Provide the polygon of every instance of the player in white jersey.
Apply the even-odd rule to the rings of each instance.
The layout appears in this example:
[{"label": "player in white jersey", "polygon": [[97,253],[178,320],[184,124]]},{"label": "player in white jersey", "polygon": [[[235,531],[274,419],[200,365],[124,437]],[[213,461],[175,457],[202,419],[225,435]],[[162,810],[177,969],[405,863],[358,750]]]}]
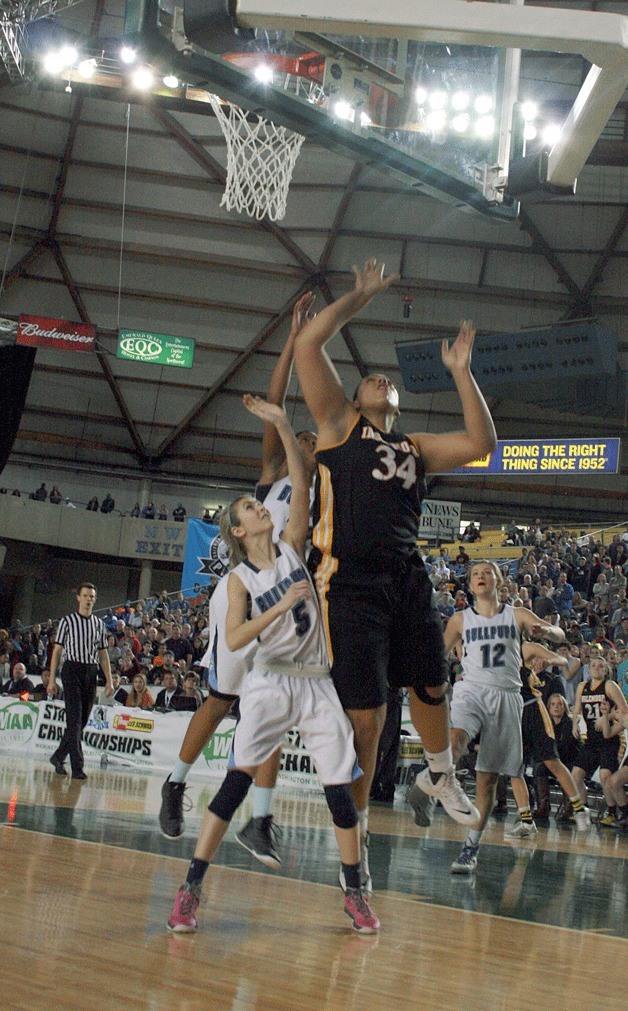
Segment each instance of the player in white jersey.
[{"label": "player in white jersey", "polygon": [[[183,801],[186,787],[185,782],[188,773],[237,699],[239,683],[249,667],[244,651],[231,654],[224,647],[224,631],[227,609],[226,585],[220,582],[210,600],[208,649],[203,659],[203,665],[213,671],[209,698],[194,714],[189,724],[175,766],[162,787],[162,801],[159,818],[162,833],[168,838],[177,839],[184,834]],[[271,806],[280,760],[279,752],[259,769],[255,784],[252,817],[238,835],[238,841],[268,867],[278,867],[281,862],[274,845]],[[276,541],[287,523],[292,486],[288,472],[284,448],[274,425],[265,424],[263,433],[262,468],[255,494],[272,514]],[[314,296],[309,292],[295,303],[290,333],[270,379],[267,396],[269,402],[283,407],[292,369],[294,341],[300,329],[310,317]],[[316,436],[310,432],[301,432],[297,436],[311,480],[316,464],[314,454]],[[219,651],[214,655],[214,647],[217,642]]]},{"label": "player in white jersey", "polygon": [[[452,873],[471,873],[475,870],[481,836],[495,802],[497,781],[500,774],[520,776],[523,757],[521,723],[523,704],[521,693],[521,633],[524,628],[532,635],[560,641],[564,639],[563,631],[541,620],[530,610],[499,603],[498,590],[503,578],[494,562],[481,560],[471,564],[468,577],[469,588],[475,599],[475,606],[458,612],[449,619],[444,635],[446,649],[460,648],[464,679],[454,685],[451,709],[451,744],[454,761],[458,761],[466,751],[471,740],[481,734],[476,766],[476,805],[481,819],[468,833],[462,852],[452,866]],[[429,824],[431,819],[430,804],[421,797],[422,773],[410,792],[409,799],[420,817]]]},{"label": "player in white jersey", "polygon": [[351,726],[334,688],[317,599],[303,557],[308,532],[309,478],[300,450],[283,409],[247,395],[244,399],[247,408],[264,420],[275,423],[284,444],[293,487],[288,525],[279,544],[274,544],[271,514],[254,498],[245,496],[235,501],[221,517],[221,533],[229,547],[232,570],[228,577],[229,604],[226,625],[226,639],[229,650],[239,650],[258,639],[253,670],[245,676],[240,703],[241,719],[235,734],[234,762],[206,814],[185,885],[180,888],[168,926],[172,931],[187,932],[197,930],[196,916],[203,877],[228,828],[231,818],[245,797],[259,766],[280,748],[287,731],[296,725],[316,765],[332,816],[347,886],[343,908],[359,933],[375,933],[380,925],[361,886],[358,815],[349,786],[355,775],[359,776]]}]

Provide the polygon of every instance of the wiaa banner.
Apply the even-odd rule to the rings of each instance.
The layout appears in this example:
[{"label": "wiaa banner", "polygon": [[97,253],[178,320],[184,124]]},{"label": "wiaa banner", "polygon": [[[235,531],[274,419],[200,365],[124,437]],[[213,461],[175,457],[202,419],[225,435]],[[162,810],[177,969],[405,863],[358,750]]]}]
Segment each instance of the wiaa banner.
[{"label": "wiaa banner", "polygon": [[203,587],[216,582],[228,571],[228,555],[226,545],[220,536],[218,526],[206,523],[198,519],[189,519],[188,524],[181,588],[186,598],[191,599],[195,598]]}]

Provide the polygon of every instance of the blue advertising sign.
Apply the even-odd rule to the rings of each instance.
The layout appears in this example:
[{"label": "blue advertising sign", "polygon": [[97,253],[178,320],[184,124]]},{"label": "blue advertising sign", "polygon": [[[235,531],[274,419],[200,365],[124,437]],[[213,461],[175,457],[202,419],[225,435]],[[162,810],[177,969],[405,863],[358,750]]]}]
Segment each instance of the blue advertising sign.
[{"label": "blue advertising sign", "polygon": [[181,587],[186,598],[194,598],[201,588],[211,583],[215,583],[228,571],[228,559],[226,546],[219,534],[218,526],[205,523],[198,519],[189,519],[188,526]]},{"label": "blue advertising sign", "polygon": [[499,441],[496,450],[484,458],[454,471],[445,472],[449,474],[484,475],[561,474],[613,474],[618,472],[620,455],[620,438],[593,438],[585,439],[509,440]]}]

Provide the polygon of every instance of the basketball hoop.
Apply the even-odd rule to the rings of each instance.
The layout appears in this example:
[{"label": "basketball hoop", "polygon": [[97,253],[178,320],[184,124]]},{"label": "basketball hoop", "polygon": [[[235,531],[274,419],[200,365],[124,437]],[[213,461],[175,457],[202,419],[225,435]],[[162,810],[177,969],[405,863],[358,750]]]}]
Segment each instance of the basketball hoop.
[{"label": "basketball hoop", "polygon": [[221,202],[227,209],[245,213],[260,220],[266,215],[271,221],[282,219],[285,215],[288,192],[295,164],[305,137],[246,111],[231,102],[226,102],[211,94],[209,98],[227,143],[227,173],[226,188]]}]

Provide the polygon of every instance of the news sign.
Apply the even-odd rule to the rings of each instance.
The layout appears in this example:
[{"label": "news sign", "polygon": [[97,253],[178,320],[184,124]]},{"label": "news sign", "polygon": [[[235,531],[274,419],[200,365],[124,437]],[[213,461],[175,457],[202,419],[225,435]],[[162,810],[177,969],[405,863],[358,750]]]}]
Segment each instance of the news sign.
[{"label": "news sign", "polygon": [[20,345],[48,348],[65,351],[94,351],[96,334],[95,327],[89,324],[75,323],[57,319],[26,315],[21,315],[19,319],[16,343]]},{"label": "news sign", "polygon": [[592,439],[501,440],[492,454],[447,474],[518,476],[529,474],[539,475],[580,474],[613,474],[618,472],[620,456],[620,438],[594,438]]}]

